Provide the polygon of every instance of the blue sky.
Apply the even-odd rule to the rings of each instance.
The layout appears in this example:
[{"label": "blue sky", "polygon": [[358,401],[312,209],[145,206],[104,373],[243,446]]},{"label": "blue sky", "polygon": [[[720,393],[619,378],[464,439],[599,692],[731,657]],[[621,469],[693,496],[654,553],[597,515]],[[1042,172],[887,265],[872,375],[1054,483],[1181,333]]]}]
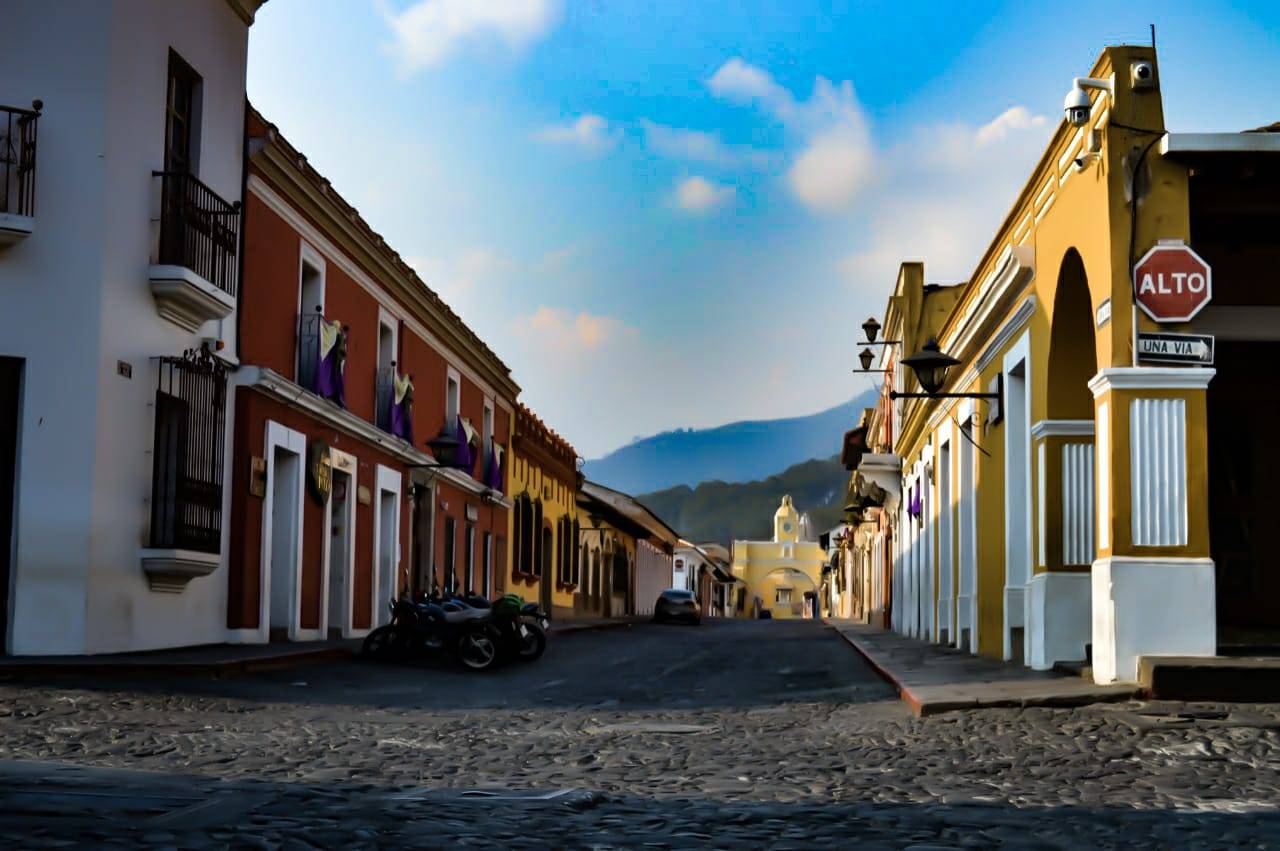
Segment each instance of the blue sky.
[{"label": "blue sky", "polygon": [[1148,41],[1148,23],[1156,23],[1167,121],[1174,131],[1237,130],[1280,119],[1280,3],[813,2],[795,0],[270,0],[250,35],[249,97],[511,366],[527,402],[589,458],[656,430],[809,413],[847,400],[870,384],[853,374],[857,326],[868,313],[880,314],[900,260],[922,258],[933,281],[965,279],[1059,119],[1062,96],[1107,43]]}]

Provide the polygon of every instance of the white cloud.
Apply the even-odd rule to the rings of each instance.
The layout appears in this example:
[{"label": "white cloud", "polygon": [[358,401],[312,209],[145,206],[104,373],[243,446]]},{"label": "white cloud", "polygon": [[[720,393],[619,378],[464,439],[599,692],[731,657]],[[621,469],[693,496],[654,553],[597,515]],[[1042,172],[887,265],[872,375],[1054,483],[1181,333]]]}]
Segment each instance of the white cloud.
[{"label": "white cloud", "polygon": [[531,314],[520,319],[517,324],[518,333],[536,338],[537,342],[562,350],[568,350],[576,353],[597,350],[609,343],[619,341],[634,334],[634,330],[619,320],[607,316],[591,314],[585,311],[575,314],[563,308],[541,305]]},{"label": "white cloud", "polygon": [[729,146],[725,144],[714,133],[671,127],[642,119],[647,147],[654,152],[667,157],[724,166],[761,165],[768,162],[770,156],[765,152],[746,147]]},{"label": "white cloud", "polygon": [[778,114],[785,121],[795,105],[790,93],[773,79],[768,72],[750,64],[735,56],[724,63],[709,79],[707,85],[716,96],[740,103],[756,101]]},{"label": "white cloud", "polygon": [[388,48],[404,74],[442,64],[465,43],[497,38],[511,50],[520,50],[547,34],[559,19],[560,9],[558,0],[420,0],[398,13],[383,11],[394,38]]},{"label": "white cloud", "polygon": [[796,160],[787,175],[787,181],[794,195],[809,208],[822,212],[837,212],[846,208],[859,197],[872,179],[874,171],[874,156],[869,141],[865,135],[846,127],[839,127],[817,135]]},{"label": "white cloud", "polygon": [[405,259],[431,289],[475,331],[485,338],[495,330],[487,326],[488,307],[492,304],[505,279],[509,278],[515,269],[515,265],[511,260],[492,248],[480,246],[470,248],[449,259],[408,255]]},{"label": "white cloud", "polygon": [[914,136],[885,151],[881,158],[882,172],[864,200],[876,211],[866,224],[859,250],[846,254],[837,264],[841,276],[861,294],[885,293],[891,285],[903,260],[923,260],[928,281],[950,282],[966,279],[985,248],[1043,149],[1049,120],[1017,105],[983,125],[945,125],[920,128]]},{"label": "white cloud", "polygon": [[716,95],[731,101],[759,103],[804,141],[787,173],[786,182],[793,196],[812,211],[827,214],[845,211],[862,195],[874,178],[876,170],[876,153],[864,112],[850,80],[837,84],[818,76],[808,101],[798,101],[766,71],[735,57],[725,62],[708,81],[709,88]]},{"label": "white cloud", "polygon": [[680,209],[693,213],[705,213],[710,212],[730,202],[736,194],[734,187],[714,183],[700,176],[692,176],[678,182],[674,194],[674,201]]},{"label": "white cloud", "polygon": [[569,122],[548,126],[539,131],[534,137],[541,141],[557,144],[573,145],[593,153],[601,152],[610,148],[617,142],[618,134],[603,117],[593,114],[585,114]]}]

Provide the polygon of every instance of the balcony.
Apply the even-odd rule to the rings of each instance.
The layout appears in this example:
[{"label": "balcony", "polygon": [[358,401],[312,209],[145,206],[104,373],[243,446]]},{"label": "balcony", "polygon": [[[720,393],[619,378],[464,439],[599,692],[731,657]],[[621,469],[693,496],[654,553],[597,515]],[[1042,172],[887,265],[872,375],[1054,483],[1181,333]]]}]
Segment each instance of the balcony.
[{"label": "balcony", "polygon": [[411,376],[399,373],[393,360],[390,366],[376,371],[376,425],[383,430],[403,439],[412,446],[414,442],[413,423],[413,400],[414,390]]},{"label": "balcony", "polygon": [[237,260],[241,205],[229,203],[192,175],[178,172],[154,172],[161,180],[161,208],[158,262],[149,269],[151,288],[161,316],[194,333],[206,322],[227,317],[236,306]]},{"label": "balcony", "polygon": [[340,407],[346,408],[345,387],[345,365],[347,354],[349,327],[336,320],[327,320],[321,311],[302,315],[298,320],[298,359],[297,384]]},{"label": "balcony", "polygon": [[33,232],[35,225],[35,185],[38,118],[43,105],[41,101],[35,100],[31,109],[0,106],[0,247],[11,245],[23,240]]}]

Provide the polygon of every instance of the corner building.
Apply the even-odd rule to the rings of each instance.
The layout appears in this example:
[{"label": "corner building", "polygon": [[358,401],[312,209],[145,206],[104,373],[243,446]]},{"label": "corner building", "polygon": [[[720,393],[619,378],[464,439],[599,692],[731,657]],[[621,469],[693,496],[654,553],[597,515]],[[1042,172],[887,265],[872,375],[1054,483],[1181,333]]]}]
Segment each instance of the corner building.
[{"label": "corner building", "polygon": [[[1280,347],[1280,293],[1264,273],[1280,264],[1280,137],[1275,126],[1247,132],[1182,134],[1165,129],[1159,64],[1151,47],[1105,48],[1088,74],[1105,85],[1089,91],[1088,119],[1081,128],[1062,121],[968,282],[949,288],[928,284],[922,264],[903,263],[884,322],[887,390],[920,391],[915,375],[900,362],[932,338],[955,359],[942,392],[999,393],[999,399],[884,398],[866,422],[869,450],[855,474],[883,483],[886,460],[899,474],[878,502],[876,540],[892,542],[888,621],[897,631],[1041,669],[1090,657],[1097,682],[1135,681],[1142,655],[1213,655],[1228,644],[1265,642],[1280,633],[1280,576],[1273,559],[1280,537],[1264,475],[1280,458],[1267,429],[1280,405],[1280,383],[1268,375]],[[1158,323],[1136,304],[1130,269],[1157,244],[1188,246],[1212,268],[1212,300],[1188,320]],[[1211,335],[1216,342],[1213,364],[1160,362],[1139,353],[1139,338],[1156,332]]]}]

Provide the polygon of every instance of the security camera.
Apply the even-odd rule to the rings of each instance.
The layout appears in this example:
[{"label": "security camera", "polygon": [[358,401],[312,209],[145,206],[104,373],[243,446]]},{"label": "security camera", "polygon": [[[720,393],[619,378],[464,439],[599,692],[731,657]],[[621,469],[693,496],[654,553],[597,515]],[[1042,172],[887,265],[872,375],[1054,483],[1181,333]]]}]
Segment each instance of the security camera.
[{"label": "security camera", "polygon": [[1131,88],[1136,91],[1153,89],[1155,85],[1154,67],[1152,62],[1147,60],[1136,60],[1131,65]]},{"label": "security camera", "polygon": [[1089,97],[1085,89],[1089,88],[1099,90],[1108,94],[1114,94],[1114,79],[1085,78],[1075,78],[1072,88],[1068,93],[1064,101],[1064,110],[1068,123],[1075,127],[1083,127],[1088,123],[1091,111],[1091,105]]},{"label": "security camera", "polygon": [[1091,105],[1088,95],[1084,89],[1074,85],[1067,95],[1064,102],[1064,109],[1068,123],[1073,127],[1082,127],[1088,123]]}]

